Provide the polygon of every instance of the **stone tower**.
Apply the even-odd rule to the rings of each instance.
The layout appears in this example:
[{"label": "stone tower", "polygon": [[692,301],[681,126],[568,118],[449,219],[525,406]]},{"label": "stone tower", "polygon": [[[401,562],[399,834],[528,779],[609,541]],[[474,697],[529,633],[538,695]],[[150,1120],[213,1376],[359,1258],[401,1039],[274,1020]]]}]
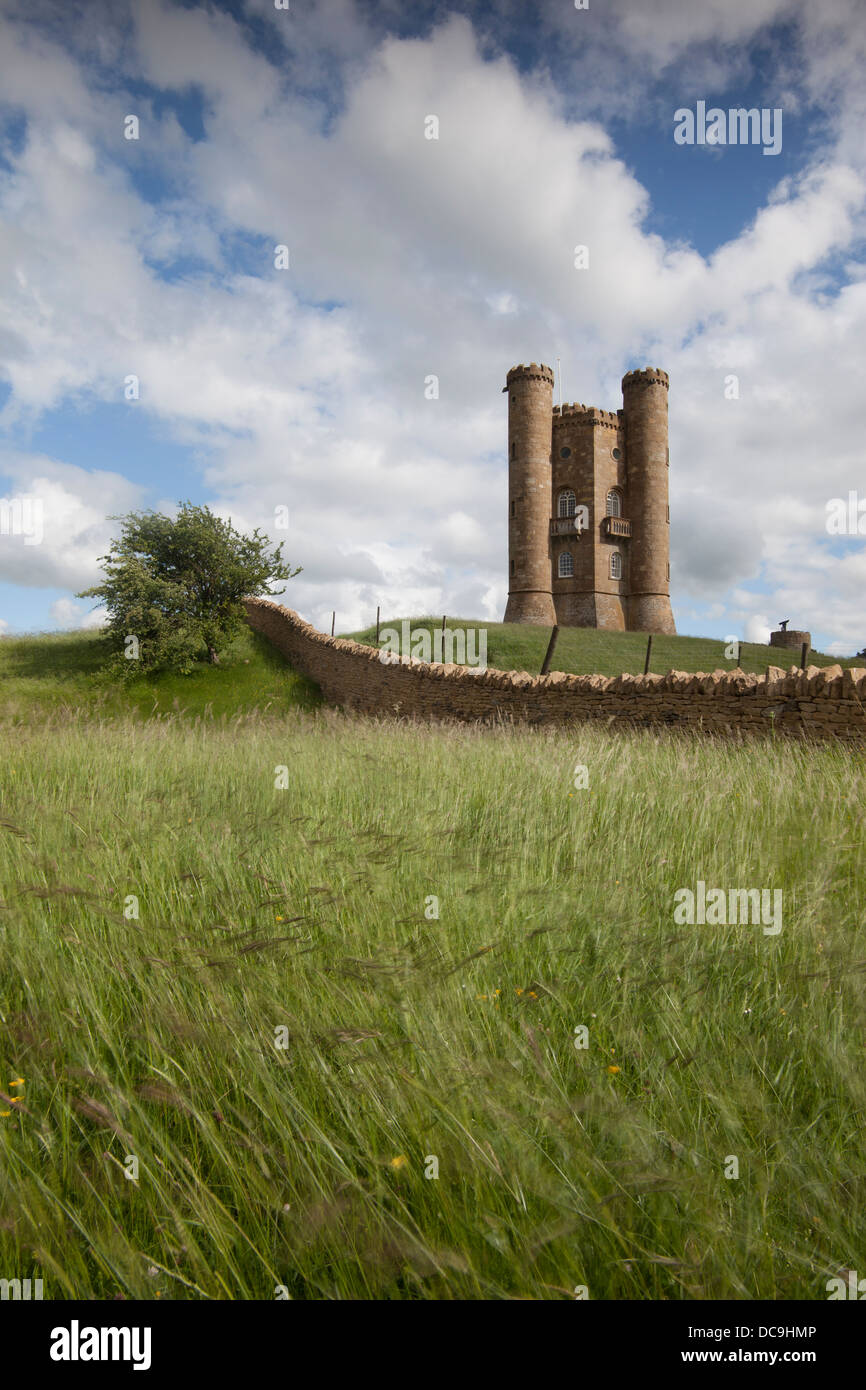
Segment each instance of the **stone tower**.
[{"label": "stone tower", "polygon": [[553,370],[532,362],[528,367],[521,365],[508,371],[506,387],[509,396],[508,417],[509,487],[509,594],[504,622],[552,625],[556,620],[552,591],[549,533],[550,525]]},{"label": "stone tower", "polygon": [[669,598],[668,411],[669,377],[664,371],[647,368],[627,373],[622,382],[625,424],[625,441],[629,483],[629,498],[635,522],[631,543],[628,625],[630,630],[672,634],[676,631]]},{"label": "stone tower", "polygon": [[667,374],[654,368],[631,372],[622,379],[623,408],[614,413],[578,404],[552,407],[553,372],[547,366],[513,367],[507,376],[509,463],[509,597],[504,621],[667,633],[676,632],[669,597],[669,552]]}]

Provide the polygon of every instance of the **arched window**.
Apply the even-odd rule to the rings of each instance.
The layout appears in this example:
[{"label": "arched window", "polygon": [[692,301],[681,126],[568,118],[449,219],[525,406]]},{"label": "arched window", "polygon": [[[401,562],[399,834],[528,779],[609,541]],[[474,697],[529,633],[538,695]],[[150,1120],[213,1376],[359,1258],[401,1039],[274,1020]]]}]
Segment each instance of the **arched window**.
[{"label": "arched window", "polygon": [[612,489],[607,493],[606,504],[606,516],[620,517],[622,514],[622,502],[620,492],[616,489]]},{"label": "arched window", "polygon": [[612,551],[610,557],[610,569],[609,571],[611,579],[622,579],[622,558],[619,551]]},{"label": "arched window", "polygon": [[574,571],[574,565],[573,556],[567,551],[560,552],[558,563],[558,578],[573,577]]},{"label": "arched window", "polygon": [[560,492],[558,500],[558,518],[566,518],[575,515],[576,505],[576,499],[575,494],[572,490],[568,489]]}]

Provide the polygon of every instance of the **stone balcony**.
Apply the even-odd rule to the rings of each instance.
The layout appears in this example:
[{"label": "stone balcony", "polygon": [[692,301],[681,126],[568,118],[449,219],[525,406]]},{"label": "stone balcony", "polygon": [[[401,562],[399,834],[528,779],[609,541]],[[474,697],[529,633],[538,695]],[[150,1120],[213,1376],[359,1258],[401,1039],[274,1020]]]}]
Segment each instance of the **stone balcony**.
[{"label": "stone balcony", "polygon": [[622,517],[610,516],[604,516],[602,523],[602,534],[606,536],[621,538],[629,538],[632,533],[630,520]]},{"label": "stone balcony", "polygon": [[550,536],[568,536],[573,538],[579,533],[578,524],[579,518],[575,515],[564,517],[557,517],[551,518],[550,525]]}]

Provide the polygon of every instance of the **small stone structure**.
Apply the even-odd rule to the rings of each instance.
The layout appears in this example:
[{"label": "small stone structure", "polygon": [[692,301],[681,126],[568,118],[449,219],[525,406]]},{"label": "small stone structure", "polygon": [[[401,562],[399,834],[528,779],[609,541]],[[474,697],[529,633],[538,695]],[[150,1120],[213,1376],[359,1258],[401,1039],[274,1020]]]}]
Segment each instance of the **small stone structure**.
[{"label": "small stone structure", "polygon": [[838,665],[785,670],[771,665],[763,676],[719,669],[711,674],[670,671],[665,675],[578,676],[554,671],[544,676],[421,662],[404,656],[396,664],[382,664],[378,649],[320,633],[289,609],[264,599],[247,599],[245,605],[250,626],[270,640],[296,670],[317,683],[328,703],[373,715],[396,715],[427,720],[500,721],[563,725],[584,720],[602,720],[612,728],[671,727],[725,735],[766,734],[771,728],[785,736],[846,740],[866,747],[866,669],[844,669]]},{"label": "small stone structure", "polygon": [[811,650],[811,632],[801,630],[790,630],[786,628],[781,628],[770,633],[770,646],[787,649],[801,650],[804,642]]}]

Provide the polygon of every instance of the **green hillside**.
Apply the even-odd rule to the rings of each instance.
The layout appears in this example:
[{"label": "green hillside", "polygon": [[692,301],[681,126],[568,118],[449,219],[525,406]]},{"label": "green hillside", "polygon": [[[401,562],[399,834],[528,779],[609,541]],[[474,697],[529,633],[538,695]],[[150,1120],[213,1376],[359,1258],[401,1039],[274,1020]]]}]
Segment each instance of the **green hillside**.
[{"label": "green hillside", "polygon": [[[636,674],[643,672],[647,643],[646,634],[561,627],[551,669],[569,673],[614,676],[624,673]],[[487,666],[494,669],[526,671],[535,675],[541,668],[551,631],[547,628],[448,617],[447,626],[452,631],[471,629],[487,631]],[[679,636],[654,636],[650,670],[661,674],[673,669],[691,672],[736,668],[737,660],[724,658],[725,644],[719,639]],[[744,644],[741,665],[746,672],[764,673],[769,664],[785,667],[799,663],[800,653],[756,644]],[[808,659],[812,665],[866,665],[863,657],[842,659],[813,651]],[[412,629],[426,628],[431,631],[441,626],[441,618],[422,617],[409,619]],[[375,644],[375,626],[347,635],[364,644]],[[380,629],[401,627],[401,618],[381,622]]]},{"label": "green hillside", "polygon": [[221,654],[219,667],[203,663],[187,676],[168,674],[123,683],[106,681],[99,676],[108,654],[103,638],[96,633],[44,634],[0,639],[0,706],[7,717],[26,719],[36,712],[51,712],[69,708],[107,716],[131,713],[144,717],[177,714],[215,718],[245,714],[255,710],[279,713],[298,707],[311,709],[322,701],[316,686],[293,671],[265,638],[246,630],[228,651]]}]

